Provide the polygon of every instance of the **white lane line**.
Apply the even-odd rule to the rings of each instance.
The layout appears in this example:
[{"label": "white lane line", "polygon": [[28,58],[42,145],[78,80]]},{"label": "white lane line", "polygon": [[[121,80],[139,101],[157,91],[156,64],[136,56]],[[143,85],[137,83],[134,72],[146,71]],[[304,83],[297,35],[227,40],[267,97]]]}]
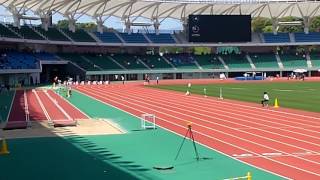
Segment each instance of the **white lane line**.
[{"label": "white lane line", "polygon": [[[210,149],[226,156],[240,162],[250,166],[275,175],[289,180],[293,180],[292,179],[283,175],[281,175],[272,171],[259,167],[244,161],[238,160],[240,159],[235,158],[230,155],[204,144],[197,141],[195,141],[199,144]],[[127,113],[139,119],[140,119],[140,117],[129,112],[112,105],[94,97],[94,96],[88,94],[93,94],[88,91],[83,89],[81,90],[79,87],[79,90],[75,90],[79,93],[92,98],[93,99],[107,105]],[[214,140],[221,142],[222,144],[226,144],[235,148],[238,149],[242,150],[246,152],[250,152],[250,151],[243,148],[227,142],[221,140],[200,132],[196,131],[199,134]],[[305,170],[288,164],[278,161],[272,159],[267,157],[264,158],[267,159],[271,161],[285,166],[305,172]],[[175,126],[186,129],[186,127],[161,118],[159,118],[159,119]],[[183,137],[183,135],[179,134],[176,132],[172,130],[158,124],[156,125],[160,127],[181,137]],[[146,113],[144,112],[136,109],[122,104],[122,106],[124,106],[142,113]],[[320,174],[315,174],[317,176],[320,176]],[[257,155],[256,153],[252,152],[252,153]],[[311,172],[311,175],[315,173]],[[98,95],[100,98],[102,97]],[[82,91],[84,91],[86,92],[82,92]]]},{"label": "white lane line", "polygon": [[[235,103],[225,101],[221,101],[213,98],[207,98],[207,101],[216,104],[227,104],[232,106],[233,107],[237,106],[246,108],[246,110],[248,110],[247,108],[253,109],[257,109],[263,112],[264,110],[267,114],[268,110],[270,112],[274,112],[278,114],[291,115],[299,117],[304,117],[312,119],[320,120],[320,117],[316,117],[308,115],[303,115],[290,112],[287,112],[275,110],[264,108],[247,105],[241,104],[241,101],[237,101],[240,103]],[[170,91],[154,89],[154,88],[151,90],[158,92],[165,92],[183,97],[183,93],[178,92],[174,92]],[[203,100],[201,96],[189,96],[188,98],[200,100]],[[286,116],[277,115],[277,116],[286,117]],[[236,102],[236,100],[231,100],[234,101]]]},{"label": "white lane line", "polygon": [[[95,91],[95,95],[103,99],[106,99],[115,103],[122,104],[120,105],[125,106],[131,108],[131,107],[124,104],[127,104],[133,104],[136,106],[143,107],[141,108],[149,109],[160,114],[165,114],[161,112],[150,108],[135,104],[125,100],[122,99],[124,98],[117,98],[116,97],[117,101],[113,100],[111,100],[113,96],[112,97],[107,95],[105,94],[107,93],[100,93]],[[222,131],[211,128],[197,124],[198,123],[192,123],[204,128],[224,134],[240,140],[248,142],[256,145],[262,147],[270,149],[276,151],[286,154],[288,154],[288,153],[272,148],[265,145],[264,145],[254,142],[248,140],[232,134],[226,133]],[[319,162],[317,162],[299,157],[297,156],[294,157],[314,164],[320,164]],[[166,115],[176,119],[178,119],[182,121],[186,121],[183,119],[172,115],[166,114],[164,115]],[[121,103],[119,103],[119,101],[123,101],[127,103],[123,104]],[[90,94],[93,94],[89,91],[83,90]],[[309,171],[312,173],[318,174],[317,173]],[[157,117],[160,119],[162,118]],[[146,113],[145,111],[144,113]],[[251,153],[253,153],[252,151]],[[320,175],[319,173],[318,175]],[[100,94],[102,95],[99,95]]]},{"label": "white lane line", "polygon": [[[171,109],[176,109],[184,111],[189,108],[185,106],[183,107],[185,108],[180,108],[176,107],[179,105],[175,104],[174,105],[176,106],[170,106],[168,102],[169,101],[167,101],[164,107],[158,107],[158,108],[166,110],[193,118],[195,118],[208,123],[213,124],[242,132],[248,134],[275,142],[289,146],[307,151],[313,151],[305,148],[290,144],[272,139],[273,138],[268,138],[264,136],[257,135],[246,131],[241,130],[237,128],[233,128],[223,124],[217,123],[200,118],[185,114],[179,113],[181,112],[174,111]],[[160,103],[156,103],[152,104],[154,102],[150,101],[147,101],[151,103],[151,105],[147,103],[146,98],[140,98],[135,94],[129,93],[127,93],[132,95],[136,98],[142,100],[140,101],[135,99],[129,98],[130,97],[124,95],[124,93],[114,93],[108,92],[108,94],[120,96],[128,98],[130,100],[141,103],[146,104],[147,107],[153,106]],[[244,126],[245,127],[251,127],[249,126],[231,121],[226,120],[212,116],[209,116],[205,114],[195,112],[201,110],[197,109],[191,108],[194,110],[190,111],[191,113],[210,118],[217,119],[217,120],[231,123]],[[268,131],[257,128],[256,127],[257,130],[273,134],[279,136],[285,137],[291,139],[314,145],[315,146],[320,146],[319,144],[314,143],[287,136],[281,134]],[[242,119],[229,116],[225,116],[225,117],[235,119],[242,120]],[[102,93],[104,92],[101,90],[95,90]],[[165,107],[168,106],[169,106],[169,108]],[[211,112],[206,112],[209,113]],[[217,113],[212,113],[215,114]]]}]

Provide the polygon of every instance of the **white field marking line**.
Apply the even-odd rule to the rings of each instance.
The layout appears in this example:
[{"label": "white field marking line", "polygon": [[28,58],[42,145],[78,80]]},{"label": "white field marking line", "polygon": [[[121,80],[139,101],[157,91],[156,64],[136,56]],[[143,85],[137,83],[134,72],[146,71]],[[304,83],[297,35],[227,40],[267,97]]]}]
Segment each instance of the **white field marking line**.
[{"label": "white field marking line", "polygon": [[222,88],[225,89],[230,89],[241,90],[248,89],[246,88]]},{"label": "white field marking line", "polygon": [[[316,139],[320,139],[320,138],[315,136],[309,135],[302,133],[296,132],[294,131],[281,128],[276,128],[272,126],[267,125],[243,119],[237,118],[230,116],[225,115],[212,112],[213,111],[207,111],[203,110],[208,108],[201,106],[197,106],[195,102],[191,105],[199,107],[199,109],[193,108],[189,106],[180,105],[174,104],[173,105],[187,108],[212,114],[217,114],[221,116],[229,117],[229,118],[247,122],[259,125],[270,127],[269,129],[279,129],[279,130],[288,132],[305,136],[310,137]],[[299,127],[288,125],[270,121],[264,120],[260,120],[260,119],[249,116],[238,114],[226,111],[218,110],[216,110],[223,113],[227,113],[238,116],[244,117],[247,119],[252,119],[265,122],[269,122],[275,124],[277,124],[289,127],[291,128],[300,129],[311,132],[316,133],[320,133],[317,131],[311,130]],[[246,129],[255,129],[263,131],[263,129],[265,129],[267,128],[256,128],[249,126],[249,128],[232,128],[235,129],[243,130]],[[223,120],[231,123],[243,126],[246,126],[242,124],[241,124],[231,121]],[[297,140],[313,144],[317,146],[320,146],[319,144],[315,144],[311,142],[306,141],[297,139],[295,138]],[[164,101],[165,104],[173,104],[168,101],[170,101],[169,98]],[[142,99],[145,100],[147,96],[145,95],[148,93],[143,93],[143,95]],[[136,93],[135,95],[136,99],[138,96]],[[181,102],[188,102],[186,101],[178,101]],[[200,115],[204,115],[205,116],[206,115],[202,114]],[[163,102],[162,100],[159,101]],[[189,104],[190,106],[190,103],[186,103]],[[270,133],[272,132],[267,131]],[[140,93],[142,92],[141,90]],[[161,99],[163,98],[158,98]],[[315,126],[310,126],[313,127]],[[209,109],[211,110],[213,109]]]},{"label": "white field marking line", "polygon": [[68,120],[73,120],[70,116],[58,103],[57,101],[56,103],[56,99],[55,101],[48,92],[44,92],[46,95],[57,108],[65,115],[65,118],[66,116]]},{"label": "white field marking line", "polygon": [[78,108],[74,105],[69,102],[70,101],[63,99],[65,98],[61,98],[63,97],[61,96],[54,91],[50,90],[48,91],[52,91],[54,93],[60,98],[64,101],[66,102],[74,108],[76,109],[85,116],[89,119],[90,118],[87,114],[83,112]]},{"label": "white field marking line", "polygon": [[[310,128],[309,126],[307,127],[300,127],[302,128],[298,127],[277,127],[263,128],[259,127],[259,129],[270,130],[276,129],[280,130],[295,129],[301,129]],[[257,129],[254,127],[251,127],[247,128],[234,128],[237,129],[246,130]],[[313,137],[315,136],[306,135],[302,133],[295,132],[293,133],[304,135],[309,137]],[[320,128],[320,126],[316,126],[313,128]],[[320,139],[320,137],[315,137],[316,139]]]},{"label": "white field marking line", "polygon": [[[231,129],[237,130],[248,129],[254,129],[272,134],[273,134],[291,139],[293,139],[297,141],[299,141],[317,146],[320,146],[319,144],[303,140],[288,136],[283,135],[278,133],[267,131],[260,128],[254,128],[250,126],[245,125],[240,123],[235,122],[226,120],[212,116],[209,116],[205,114],[201,114],[194,111],[189,111],[195,114],[197,114],[201,116],[205,116],[211,118],[222,121],[227,122],[238,125],[248,127],[246,128],[234,128],[227,126]],[[216,113],[209,111],[200,110],[201,107],[198,109],[187,106],[170,103],[169,100],[164,101],[157,99],[161,102],[162,102],[166,103],[163,105],[168,106],[168,104],[172,104],[175,106],[170,106],[170,107],[186,111],[186,109],[190,109],[205,112],[210,114],[214,114],[230,118],[231,119],[236,119],[242,121],[260,125],[265,126],[270,128],[274,128],[274,127],[258,123],[242,119],[224,115]],[[136,95],[133,97],[136,98],[143,100],[143,101],[152,102],[145,99],[149,99],[151,98],[146,98],[145,93],[142,94],[144,94],[143,98],[139,98],[139,95],[131,93],[128,94]],[[302,133],[295,132],[288,130],[282,130],[285,131],[293,133],[302,135],[309,136]],[[186,108],[184,109],[178,108],[177,106],[182,107]],[[245,116],[246,118],[250,118],[249,116]],[[320,138],[316,137],[313,138],[318,139],[320,139]],[[240,115],[238,114],[236,114],[232,113],[232,114],[236,115]],[[123,94],[127,94],[125,93],[121,93]],[[122,96],[120,95],[122,94],[118,94],[118,95]],[[137,101],[139,102],[140,101],[136,100]],[[157,103],[155,104],[160,104],[158,103]],[[252,118],[250,119],[255,119],[253,118]],[[211,123],[211,122],[212,121],[208,122]]]},{"label": "white field marking line", "polygon": [[[213,98],[206,98],[207,100],[212,102],[216,104],[222,103],[223,104],[228,104],[232,106],[232,107],[236,106],[248,108],[255,109],[259,109],[259,110],[268,112],[269,111],[274,112],[280,114],[284,114],[296,116],[303,117],[307,118],[320,120],[320,118],[312,116],[307,115],[303,115],[289,112],[286,112],[269,109],[256,107],[247,105],[239,104],[243,101],[239,101],[239,103],[233,103],[224,101],[220,101]],[[151,89],[158,92],[164,92],[169,93],[174,95],[178,95],[182,97],[185,97],[184,93],[179,92],[175,92],[163,90],[162,91],[154,88]],[[203,100],[203,97],[197,96],[188,96],[188,98]],[[287,116],[284,116],[279,115],[277,116],[285,117]],[[236,102],[236,100],[231,100],[234,101]],[[143,88],[142,86],[141,88]]]},{"label": "white field marking line", "polygon": [[[248,116],[244,115],[240,115],[242,114],[246,114],[251,115],[253,114],[242,112],[244,111],[239,111],[224,107],[218,106],[220,107],[215,106],[215,110],[218,111],[225,113],[234,114],[236,114],[231,112],[237,112],[237,114],[235,115],[242,116],[243,116],[247,118],[251,118],[252,119],[253,117]],[[258,119],[258,118],[253,118],[255,119],[260,121],[267,122],[274,124],[278,124],[286,126],[293,127],[293,126],[272,121]],[[292,122],[288,120],[284,120],[278,119],[276,120],[287,122],[298,124],[304,126],[316,127],[313,125],[307,125],[302,123],[296,122]],[[192,104],[195,105],[199,104],[201,109],[208,109],[208,108],[207,107],[203,107],[203,101],[202,104],[198,103],[194,101],[193,100]],[[273,119],[275,118],[270,118],[270,114],[269,116],[259,115],[255,113],[254,114],[255,116],[264,117],[262,118],[269,119]],[[179,98],[179,102],[188,102],[189,105],[191,103],[187,99],[183,100],[180,100]],[[144,91],[134,91],[132,92],[136,92],[140,93],[143,92],[144,96],[145,95],[150,93],[145,93]],[[316,131],[308,130],[314,133],[320,133],[320,132]],[[166,99],[166,102],[170,100],[168,99]],[[295,126],[294,126],[295,128],[299,128]],[[153,97],[154,95],[150,96]],[[209,110],[213,110],[211,109],[209,109]],[[175,97],[174,95],[173,97]],[[276,114],[275,116],[277,116]]]},{"label": "white field marking line", "polygon": [[25,113],[25,119],[27,123],[27,126],[30,126],[31,125],[30,122],[29,116],[30,118],[28,103],[27,97],[26,90],[24,90],[24,99]]},{"label": "white field marking line", "polygon": [[[233,130],[241,132],[265,139],[282,144],[289,146],[307,151],[311,151],[314,152],[314,151],[298,146],[279,141],[274,139],[259,135],[255,134],[245,131],[241,130],[217,123],[206,120],[202,118],[197,117],[190,115],[185,114],[186,117],[187,116],[193,118],[195,118],[203,122],[210,123],[208,124],[213,124]],[[150,106],[157,107],[153,104],[157,104],[163,105],[166,107],[159,107],[158,105],[158,108],[162,109],[179,114],[180,114],[184,115],[183,113],[177,111],[173,111],[172,109],[176,109],[184,111],[187,111],[184,109],[182,109],[175,106],[172,106],[165,104],[156,103],[152,104],[152,100],[151,103],[146,103],[144,98],[139,98],[135,93],[135,98],[141,99],[143,101],[141,101],[131,98],[127,95],[121,96],[123,94],[111,93],[109,92],[110,95],[116,97],[124,97],[131,100],[141,104],[146,104],[149,108]],[[257,130],[272,134],[279,136],[285,137],[289,139],[293,139],[294,140],[299,141],[319,147],[320,145],[318,144],[302,140],[288,136],[282,135],[278,133],[268,132],[270,131],[263,130],[256,128]],[[203,116],[222,121],[247,127],[251,127],[246,125],[245,125],[238,123],[211,116],[205,115],[207,114],[202,114],[192,111],[190,111],[191,113]],[[225,116],[225,117],[242,120],[241,119],[232,117],[230,116]],[[96,89],[97,93],[101,94],[102,92],[101,90],[97,90]],[[125,94],[133,94],[131,93],[122,93]],[[132,102],[132,104],[138,105],[137,104]],[[196,108],[192,108],[190,109],[194,109]],[[212,114],[216,114],[218,113],[214,113]],[[187,108],[185,105],[184,108],[185,106],[187,110]]]},{"label": "white field marking line", "polygon": [[[220,142],[236,148],[236,149],[240,149],[244,151],[246,151],[253,154],[260,155],[256,153],[238,146],[221,140],[195,130],[193,131],[208,138],[209,138]],[[287,179],[292,179],[273,172],[256,166],[250,164],[246,162],[244,162],[227,154],[220,151],[216,150],[213,148],[198,142],[200,144],[211,149],[227,156],[233,159],[235,159],[241,162],[257,168],[270,173],[283,177]],[[100,95],[95,94],[83,88],[79,89],[81,90],[76,90],[80,93],[88,96],[104,104],[106,104],[121,110],[124,111],[124,110],[121,109],[113,105],[111,105],[88,94],[93,94],[103,99],[107,99],[106,98]],[[263,158],[282,165],[295,169],[312,174],[318,176],[320,176],[320,174],[315,173],[307,170],[284,163],[270,158],[261,156]],[[134,110],[137,111],[144,113],[146,113],[146,112],[136,109],[126,105],[127,104],[122,104],[118,102],[112,100],[108,100],[116,103]],[[184,126],[171,122],[159,117],[156,117],[159,119],[173,125],[186,129]],[[174,133],[182,137],[183,136],[171,130],[169,130],[169,131]],[[127,113],[139,118],[141,118],[135,115],[126,111]],[[84,91],[87,93],[82,92],[80,91]],[[163,126],[157,125],[161,127]],[[163,129],[167,129],[168,130],[169,129],[165,128]]]},{"label": "white field marking line", "polygon": [[[245,109],[240,108],[242,107],[235,107],[236,105],[241,106],[241,101],[238,102],[240,103],[230,103],[212,98],[207,97],[206,100],[206,104],[214,105],[217,109],[225,109],[227,105],[221,105],[221,103],[223,103],[227,104],[231,107],[232,111],[235,109],[240,109],[238,110],[242,113],[247,112],[252,112],[256,114],[256,116],[262,116],[261,115],[257,115],[255,110]],[[266,114],[266,116],[264,116],[262,115],[264,117],[270,118],[270,116],[267,111],[268,110],[275,112],[282,112],[280,111],[274,111],[270,109],[262,108],[251,107],[259,110],[261,111],[260,114]],[[175,94],[171,92],[160,91],[160,92],[168,94],[168,96],[172,96],[181,97],[181,99],[186,99],[185,95],[179,94]],[[320,124],[319,122],[317,122],[310,120],[305,120],[300,118],[302,117],[290,117],[290,119],[298,120],[301,122],[309,122],[313,123]],[[197,98],[197,100],[192,101],[195,102],[203,103],[203,97],[193,96],[188,96],[189,100]],[[280,115],[276,113],[271,115],[274,117],[279,117],[283,118],[288,119],[288,117],[284,115]],[[291,121],[287,120],[278,119],[278,120],[292,123]],[[300,124],[302,123],[296,122],[293,123]],[[230,108],[227,110],[230,111]],[[320,119],[320,118],[316,118],[316,119]],[[248,106],[246,107],[250,107],[251,106]],[[303,124],[301,125],[306,125],[304,124]]]},{"label": "white field marking line", "polygon": [[296,91],[296,90],[282,89],[271,89],[274,91],[287,92],[289,92]]},{"label": "white field marking line", "polygon": [[[16,94],[16,90],[15,89],[14,93],[10,106],[9,113],[8,111],[7,117],[5,123],[7,124],[9,117],[11,113],[13,104]],[[6,126],[6,125],[5,124],[5,126]]]},{"label": "white field marking line", "polygon": [[258,156],[251,154],[233,154],[233,157],[238,158],[244,159],[247,158],[261,158],[261,156],[274,157],[292,157],[293,155],[298,156],[319,156],[320,154],[320,153],[303,152],[298,152],[296,153],[291,153],[287,155],[283,155],[282,153],[263,153]]},{"label": "white field marking line", "polygon": [[[244,138],[239,137],[219,130],[215,129],[190,121],[191,122],[196,125],[200,127],[201,127],[224,134],[249,143],[275,151],[282,152],[280,153],[289,154],[285,152],[259,143],[248,140]],[[187,122],[187,121],[173,115],[166,114],[156,110],[134,103],[124,100],[117,98],[114,98],[120,100],[118,101],[123,101],[127,103],[128,104],[132,104],[143,108],[148,109],[152,111],[157,112],[160,114],[163,114],[167,116]],[[276,142],[278,141],[272,139],[250,133],[244,131],[244,133],[248,134],[265,139]],[[318,162],[306,159],[296,156],[297,159],[299,159],[315,164],[319,165],[320,163],[320,162]],[[307,151],[310,151],[308,150],[303,148],[297,147],[293,145],[281,142],[279,142],[277,143],[283,144]],[[178,112],[163,108],[159,107],[156,108],[164,109],[171,112],[184,115],[183,113]],[[203,119],[188,115],[185,115],[196,119],[197,119],[201,121],[205,121]],[[110,101],[112,95],[110,96],[109,96],[105,93],[102,95],[110,97],[108,98]],[[216,125],[225,126],[217,123],[211,123]],[[98,95],[100,97],[107,99],[107,97],[105,97]],[[98,94],[102,94],[103,93],[95,92]],[[227,127],[225,128],[232,129],[228,127]],[[132,98],[127,98],[130,99]]]},{"label": "white field marking line", "polygon": [[316,91],[316,89],[311,89],[299,90],[301,89],[297,90],[299,89],[292,90],[288,89],[273,89],[271,90],[276,91],[291,92],[293,91],[298,92],[305,92]]},{"label": "white field marking line", "polygon": [[[263,168],[248,163],[240,160],[231,156],[231,155],[225,153],[214,148],[204,144],[197,141],[195,141],[199,144],[210,149],[226,156],[237,161],[250,166],[261,170],[289,180],[293,180],[291,178],[284,176]],[[122,111],[127,113],[128,114],[137,118],[140,120],[140,117],[129,112],[121,109],[111,104],[105,102],[92,96],[90,92],[82,88],[80,89],[79,87],[79,90],[75,90],[79,93],[82,94],[102,103]],[[238,146],[232,144],[213,137],[202,133],[197,131],[196,130],[197,133],[210,139],[212,139],[221,142],[222,144],[226,144],[235,148],[238,149],[245,151],[250,152],[250,151]],[[268,158],[262,157],[263,158],[288,167],[302,171],[306,171],[305,170],[291,165]],[[173,125],[185,129],[187,128],[183,126],[164,119],[162,118],[156,117],[163,121]],[[185,136],[158,124],[157,126],[162,128],[168,131],[181,137]],[[125,105],[122,106],[124,106],[139,112],[146,113],[144,112],[136,109]],[[320,176],[320,174],[315,174],[317,176]],[[82,91],[86,91],[87,93],[82,92]],[[314,174],[314,173],[311,172],[311,174]],[[257,153],[251,152],[255,154]]]},{"label": "white field marking line", "polygon": [[32,93],[34,93],[39,104],[46,117],[48,121],[48,122],[52,123],[52,120],[45,107],[42,102],[42,101],[38,95],[36,90],[32,90]]}]

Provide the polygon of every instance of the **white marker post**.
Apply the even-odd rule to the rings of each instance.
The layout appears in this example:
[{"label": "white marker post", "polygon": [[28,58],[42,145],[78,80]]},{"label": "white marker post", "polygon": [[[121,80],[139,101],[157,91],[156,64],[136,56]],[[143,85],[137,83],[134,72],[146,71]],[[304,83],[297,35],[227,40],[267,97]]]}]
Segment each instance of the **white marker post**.
[{"label": "white marker post", "polygon": [[219,99],[223,99],[222,90],[222,88],[220,88],[220,90]]}]

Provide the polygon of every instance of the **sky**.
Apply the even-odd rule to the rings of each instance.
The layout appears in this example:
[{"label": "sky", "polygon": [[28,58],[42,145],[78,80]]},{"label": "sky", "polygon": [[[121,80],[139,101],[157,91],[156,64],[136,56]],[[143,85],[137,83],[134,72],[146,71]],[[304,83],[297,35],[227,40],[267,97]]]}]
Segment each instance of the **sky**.
[{"label": "sky", "polygon": [[[182,30],[182,25],[180,21],[173,19],[167,19],[161,23],[160,28],[162,30]],[[121,18],[114,17],[110,17],[105,23],[105,24],[107,27],[111,27],[115,29],[119,29],[119,30],[124,28],[124,26],[120,19]],[[8,12],[5,7],[1,6],[0,7],[0,22],[13,22],[13,18],[8,16],[12,13]],[[88,16],[87,16],[83,15],[85,16],[80,17],[77,22],[81,22],[79,23],[86,22],[95,22],[95,20]],[[61,15],[56,13],[53,17],[53,23],[57,23],[60,20],[66,19]],[[38,21],[31,21],[31,24],[39,24],[42,22]],[[146,21],[141,18],[137,20],[140,22],[148,22]],[[27,14],[32,16],[32,14],[33,13],[29,12]],[[25,23],[30,24],[30,20]]]}]

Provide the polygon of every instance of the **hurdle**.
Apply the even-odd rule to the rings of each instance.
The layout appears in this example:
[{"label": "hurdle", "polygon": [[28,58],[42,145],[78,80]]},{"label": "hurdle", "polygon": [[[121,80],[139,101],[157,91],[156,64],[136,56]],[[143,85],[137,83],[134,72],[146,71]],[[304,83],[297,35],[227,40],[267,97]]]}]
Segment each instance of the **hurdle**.
[{"label": "hurdle", "polygon": [[154,114],[150,114],[146,113],[144,114],[142,114],[141,117],[141,128],[144,129],[156,129],[156,116]]}]

